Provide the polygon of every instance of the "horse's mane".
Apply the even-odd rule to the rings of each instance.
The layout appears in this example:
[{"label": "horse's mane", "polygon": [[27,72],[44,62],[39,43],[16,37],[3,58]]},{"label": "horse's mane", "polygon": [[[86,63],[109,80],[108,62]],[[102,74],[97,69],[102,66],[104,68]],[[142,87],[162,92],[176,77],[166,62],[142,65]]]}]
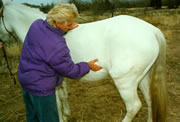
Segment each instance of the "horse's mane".
[{"label": "horse's mane", "polygon": [[18,10],[20,12],[26,13],[30,13],[34,15],[34,14],[37,15],[37,14],[39,15],[42,14],[40,15],[45,15],[41,10],[40,12],[39,8],[33,8],[26,5],[17,3],[11,1],[8,1],[4,2],[4,4],[5,8],[6,6],[10,6],[14,9]]}]

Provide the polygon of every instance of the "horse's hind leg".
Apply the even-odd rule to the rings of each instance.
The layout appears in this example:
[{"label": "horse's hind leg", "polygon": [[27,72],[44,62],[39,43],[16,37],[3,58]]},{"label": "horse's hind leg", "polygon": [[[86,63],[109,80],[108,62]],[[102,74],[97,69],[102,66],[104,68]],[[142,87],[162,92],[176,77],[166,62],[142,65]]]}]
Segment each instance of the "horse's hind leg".
[{"label": "horse's hind leg", "polygon": [[137,113],[140,109],[142,105],[142,104],[138,96],[137,91],[137,87],[140,81],[138,81],[138,76],[134,74],[134,73],[130,71],[131,72],[129,72],[122,77],[118,78],[113,78],[113,76],[111,75],[114,81],[116,86],[119,91],[122,98],[125,104],[127,113],[126,113],[125,117],[122,122],[131,122]]},{"label": "horse's hind leg", "polygon": [[142,81],[141,82],[139,86],[139,87],[143,94],[146,102],[148,106],[148,122],[152,122],[152,115],[151,111],[152,113],[151,106],[150,91],[150,79],[149,74],[146,74],[146,75]]},{"label": "horse's hind leg", "polygon": [[68,102],[68,94],[67,90],[66,81],[63,81],[61,85],[56,88],[56,95],[57,105],[58,109],[59,117],[60,122],[67,122],[68,117],[70,114],[70,108]]}]

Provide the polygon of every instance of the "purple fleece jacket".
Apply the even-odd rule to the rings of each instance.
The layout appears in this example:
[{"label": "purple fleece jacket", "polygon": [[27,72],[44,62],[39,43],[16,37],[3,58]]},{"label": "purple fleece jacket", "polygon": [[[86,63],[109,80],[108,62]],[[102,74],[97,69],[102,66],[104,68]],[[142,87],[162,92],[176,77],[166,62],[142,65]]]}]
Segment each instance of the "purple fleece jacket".
[{"label": "purple fleece jacket", "polygon": [[68,48],[66,44],[65,38],[62,37],[64,33],[61,29],[54,28],[48,24],[46,20],[39,19],[32,23],[32,24],[27,34],[23,45],[22,52],[20,58],[20,62],[18,70],[18,78],[22,88],[29,92],[31,94],[35,96],[47,96],[52,94],[56,92],[55,91],[56,86],[60,84],[63,76],[75,79],[79,78],[88,72],[89,72],[90,68],[87,62],[82,62],[75,64],[73,62]]}]

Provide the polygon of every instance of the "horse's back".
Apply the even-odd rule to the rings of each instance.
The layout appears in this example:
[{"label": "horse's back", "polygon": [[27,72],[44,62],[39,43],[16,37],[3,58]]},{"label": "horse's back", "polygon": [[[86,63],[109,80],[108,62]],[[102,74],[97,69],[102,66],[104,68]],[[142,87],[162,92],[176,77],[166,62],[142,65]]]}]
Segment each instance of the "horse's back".
[{"label": "horse's back", "polygon": [[153,63],[157,57],[159,48],[158,42],[155,35],[154,30],[157,28],[144,21],[134,17],[123,15],[108,19],[81,25],[76,29],[68,33],[65,37],[67,40],[68,45],[71,50],[71,54],[75,63],[83,60],[87,61],[95,58],[99,58],[99,63],[108,73],[111,71],[116,72],[116,74],[122,75],[128,71],[133,67],[137,67],[138,70],[144,70],[148,67],[150,68]]},{"label": "horse's back", "polygon": [[103,55],[107,58],[108,55],[123,55],[129,51],[133,54],[132,55],[138,51],[152,51],[152,47],[156,48],[157,50],[158,44],[155,34],[155,30],[156,28],[150,24],[144,21],[134,17],[123,15],[119,16],[108,19],[81,25],[76,29],[75,29],[68,33],[65,37],[67,40],[68,45],[72,51],[72,52],[76,53],[76,51],[78,51],[83,50],[82,55],[82,60],[84,55],[88,53],[90,57],[92,54],[92,56],[99,55],[97,54]]},{"label": "horse's back", "polygon": [[153,36],[155,37],[154,34],[154,32],[157,28],[150,24],[140,19],[130,16],[124,15],[120,15],[122,16],[119,16],[103,20],[95,22],[93,22],[85,24],[79,24],[81,25],[77,28],[68,33],[65,37],[66,39],[70,41],[74,39],[70,39],[73,38],[79,42],[82,43],[92,43],[96,44],[99,43],[104,44],[105,41],[114,42],[116,41],[112,41],[118,39],[118,42],[125,42],[130,43],[126,40],[133,42],[134,41],[136,44],[135,40],[141,42],[143,38],[144,39],[149,40],[147,39],[152,40]]}]

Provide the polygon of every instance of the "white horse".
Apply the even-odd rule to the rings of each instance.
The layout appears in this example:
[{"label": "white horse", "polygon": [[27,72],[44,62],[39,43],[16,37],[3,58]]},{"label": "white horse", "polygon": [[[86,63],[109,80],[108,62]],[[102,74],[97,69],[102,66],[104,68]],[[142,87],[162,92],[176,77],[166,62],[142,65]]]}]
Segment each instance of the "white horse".
[{"label": "white horse", "polygon": [[[152,25],[144,21],[134,17],[123,15],[100,21],[84,24],[82,24],[77,28],[69,32],[64,36],[67,40],[67,44],[71,51],[70,53],[74,62],[87,61],[97,58],[100,61],[97,63],[103,67],[103,69],[97,72],[90,71],[90,72],[79,80],[86,82],[90,82],[100,80],[102,80],[108,76],[112,78],[116,87],[120,94],[125,104],[127,112],[122,122],[131,122],[137,113],[140,109],[142,105],[137,93],[137,88],[139,87],[143,94],[145,99],[148,106],[148,122],[165,122],[166,118],[167,91],[165,77],[165,62],[166,42],[164,37],[160,30]],[[45,18],[45,14],[41,13],[39,10],[28,7],[23,5],[10,2],[5,2],[3,12],[5,24],[10,32],[15,32],[21,41],[23,41],[30,25],[35,19],[40,18]],[[60,121],[66,121],[66,116],[69,112],[67,101],[67,93],[65,83],[63,81],[62,88],[56,90],[58,109],[60,116]],[[0,27],[0,31],[1,37],[8,34],[4,28],[1,16]],[[1,9],[2,12],[2,6]]]}]

